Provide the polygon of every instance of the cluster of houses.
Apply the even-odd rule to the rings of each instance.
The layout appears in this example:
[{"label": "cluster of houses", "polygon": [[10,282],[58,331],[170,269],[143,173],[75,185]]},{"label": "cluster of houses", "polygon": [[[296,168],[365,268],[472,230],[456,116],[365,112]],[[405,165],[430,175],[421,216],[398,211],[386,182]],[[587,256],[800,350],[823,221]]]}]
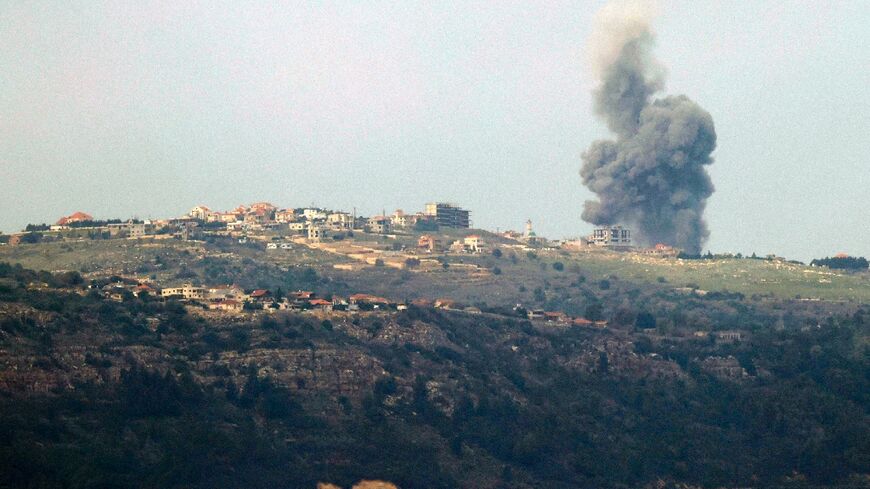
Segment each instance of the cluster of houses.
[{"label": "cluster of houses", "polygon": [[485,242],[481,236],[477,235],[470,235],[454,241],[445,248],[444,243],[438,236],[430,234],[424,234],[418,238],[417,249],[425,253],[439,253],[447,251],[454,253],[482,253],[486,251],[487,247]]},{"label": "cluster of houses", "polygon": [[355,230],[362,230],[375,234],[389,234],[395,230],[439,227],[466,228],[470,226],[469,211],[448,203],[434,203],[426,204],[425,211],[409,214],[397,209],[392,215],[385,214],[368,217],[360,217],[353,213],[317,208],[279,208],[267,202],[258,202],[247,206],[240,206],[233,210],[224,212],[214,211],[202,205],[193,208],[182,218],[207,224],[217,223],[230,231],[255,231],[267,229],[288,229],[292,232],[305,235],[312,241],[318,241],[326,237],[328,233]]},{"label": "cluster of houses", "polygon": [[526,310],[518,305],[515,309],[516,311],[525,312],[529,320],[538,321],[563,325],[569,325],[602,329],[607,328],[608,322],[601,320],[591,320],[581,317],[574,317],[559,311],[547,311],[540,309],[530,309]]},{"label": "cluster of houses", "polygon": [[297,310],[344,311],[403,310],[407,308],[404,303],[369,294],[355,294],[345,297],[334,295],[319,297],[314,291],[294,291],[277,298],[271,290],[259,289],[248,292],[235,285],[200,286],[188,283],[178,286],[160,288],[152,284],[130,279],[119,278],[99,288],[106,298],[120,302],[130,297],[143,297],[147,296],[167,300],[174,300],[201,305],[210,310],[229,312],[241,312],[246,309],[255,310]]},{"label": "cluster of houses", "polygon": [[[321,296],[312,291],[297,291],[284,294],[278,298],[271,290],[259,289],[248,292],[235,285],[200,286],[186,283],[179,286],[159,288],[153,284],[125,278],[117,278],[99,288],[106,298],[120,302],[132,297],[142,298],[146,296],[201,305],[209,310],[231,313],[241,313],[246,310],[287,311],[321,311],[325,312],[342,311],[400,311],[408,309],[406,303],[370,294],[358,293],[345,297],[332,294]],[[562,326],[576,326],[602,329],[607,327],[607,321],[594,321],[579,317],[573,317],[563,312],[553,312],[535,309],[527,310],[518,305],[514,311],[525,315],[530,321],[550,323]],[[481,309],[474,307],[463,307],[451,299],[442,298],[437,300],[415,299],[409,303],[418,307],[430,307],[481,315]]]}]

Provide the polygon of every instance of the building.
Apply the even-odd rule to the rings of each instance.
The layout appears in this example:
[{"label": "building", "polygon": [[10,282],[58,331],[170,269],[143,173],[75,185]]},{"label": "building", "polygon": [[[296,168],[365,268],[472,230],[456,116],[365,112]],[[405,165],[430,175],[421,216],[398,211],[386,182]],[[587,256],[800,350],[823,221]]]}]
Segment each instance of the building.
[{"label": "building", "polygon": [[443,244],[440,239],[436,237],[431,235],[425,234],[418,239],[417,248],[423,251],[431,253],[443,251]]},{"label": "building", "polygon": [[675,248],[661,243],[657,243],[654,247],[645,249],[641,251],[644,254],[665,257],[677,257],[680,253],[680,249]]},{"label": "building", "polygon": [[308,226],[307,233],[307,237],[308,241],[313,242],[320,242],[326,235],[325,229],[320,226],[312,224]]},{"label": "building", "polygon": [[391,221],[388,217],[384,216],[374,216],[369,218],[366,225],[366,228],[368,232],[376,234],[385,234],[391,232]]},{"label": "building", "polygon": [[351,215],[345,212],[335,212],[337,213],[332,213],[327,216],[326,221],[327,225],[332,229],[337,230],[345,230],[352,229],[353,225],[353,219]]},{"label": "building", "polygon": [[225,299],[223,300],[219,300],[215,302],[209,303],[208,308],[211,310],[217,310],[231,312],[241,312],[244,307],[243,303],[235,300],[229,299]]},{"label": "building", "polygon": [[209,221],[211,217],[214,213],[211,209],[203,205],[200,205],[193,208],[188,212],[188,216],[191,218],[204,221]]},{"label": "building", "polygon": [[69,216],[63,217],[59,220],[55,223],[60,226],[66,226],[78,222],[82,222],[93,221],[93,217],[90,215],[80,211],[76,212]]},{"label": "building", "polygon": [[180,287],[168,288],[161,289],[161,297],[166,298],[181,298],[187,300],[204,300],[207,296],[207,290],[203,287],[198,287],[188,283]]},{"label": "building", "polygon": [[471,253],[482,253],[486,247],[484,241],[480,236],[476,235],[470,235],[464,238],[463,243],[466,250]]},{"label": "building", "polygon": [[631,247],[631,231],[620,226],[609,226],[595,229],[590,237],[592,244],[602,247],[619,248]]},{"label": "building", "polygon": [[448,203],[427,203],[425,209],[425,215],[434,216],[437,225],[452,228],[469,228],[470,224],[469,211]]},{"label": "building", "polygon": [[527,243],[531,245],[537,245],[544,244],[545,240],[537,235],[533,229],[532,225],[532,221],[530,219],[526,221],[525,230],[522,239]]},{"label": "building", "polygon": [[112,224],[108,224],[108,229],[111,236],[115,236],[124,235],[131,238],[142,238],[146,233],[146,225],[143,223],[136,223],[131,220],[125,223]]},{"label": "building", "polygon": [[275,212],[275,221],[281,223],[288,223],[296,221],[295,209],[283,209]]}]

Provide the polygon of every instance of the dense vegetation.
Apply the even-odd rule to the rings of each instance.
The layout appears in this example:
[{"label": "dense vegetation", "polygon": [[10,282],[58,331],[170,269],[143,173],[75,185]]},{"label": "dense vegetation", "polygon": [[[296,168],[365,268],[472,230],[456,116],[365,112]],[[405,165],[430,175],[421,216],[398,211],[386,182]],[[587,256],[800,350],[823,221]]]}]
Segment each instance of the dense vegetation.
[{"label": "dense vegetation", "polygon": [[811,261],[811,266],[824,266],[833,269],[858,270],[867,270],[870,265],[865,257],[843,257],[839,256],[837,257],[829,257],[821,259],[815,259]]},{"label": "dense vegetation", "polygon": [[[346,485],[363,477],[382,477],[405,487],[638,487],[660,479],[713,487],[753,487],[860,484],[870,471],[870,316],[860,307],[854,313],[817,317],[795,310],[778,318],[739,295],[633,297],[644,309],[630,308],[610,295],[592,312],[609,319],[619,331],[543,328],[521,319],[494,315],[470,315],[414,308],[402,313],[322,320],[302,314],[257,317],[240,324],[211,323],[186,311],[182,305],[129,298],[116,303],[89,292],[78,273],[51,274],[0,264],[0,307],[25,307],[47,315],[1,312],[0,345],[5,352],[34,356],[33,370],[76,378],[63,359],[70,345],[88,345],[87,366],[101,377],[45,392],[0,392],[0,487],[311,487],[322,479]],[[288,384],[253,355],[240,368],[216,360],[266,349],[277,352],[359,351],[384,369],[357,394],[334,395],[299,380]],[[686,339],[667,335],[667,328],[687,322],[743,325],[752,335],[739,343],[719,343],[711,337]],[[735,357],[747,375],[724,379],[704,369],[702,359]],[[445,340],[429,345],[415,330],[433,330]],[[406,341],[383,341],[388,327],[408,335]],[[632,294],[614,285],[606,294]],[[142,349],[163,352],[143,360]],[[613,343],[628,345],[629,352],[609,347]],[[292,280],[315,280],[300,274]]]}]

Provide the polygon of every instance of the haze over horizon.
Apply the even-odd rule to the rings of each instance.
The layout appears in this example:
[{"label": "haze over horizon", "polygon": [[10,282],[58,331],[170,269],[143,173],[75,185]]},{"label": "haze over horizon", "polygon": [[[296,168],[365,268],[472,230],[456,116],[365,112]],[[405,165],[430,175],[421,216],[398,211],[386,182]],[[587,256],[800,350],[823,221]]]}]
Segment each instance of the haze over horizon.
[{"label": "haze over horizon", "polygon": [[[529,217],[540,235],[559,237],[585,235],[593,227],[580,219],[584,201],[595,197],[579,180],[580,154],[596,139],[607,137],[607,127],[594,116],[590,92],[596,83],[584,53],[595,13],[604,2],[556,2],[487,5],[370,3],[365,6],[332,3],[298,6],[270,3],[241,7],[230,2],[195,5],[159,2],[4,3],[0,9],[0,203],[0,230],[8,233],[81,210],[102,218],[178,216],[199,203],[221,210],[263,199],[287,206],[317,205],[374,214],[386,209],[421,210],[427,200],[452,200],[470,209],[476,227],[520,229]],[[716,189],[705,208],[711,236],[704,250],[783,255],[804,260],[842,252],[870,257],[870,182],[868,122],[870,107],[869,2],[765,2],[727,3],[662,1],[654,25],[657,57],[667,69],[666,94],[688,93],[715,118],[718,141],[709,172]]]}]

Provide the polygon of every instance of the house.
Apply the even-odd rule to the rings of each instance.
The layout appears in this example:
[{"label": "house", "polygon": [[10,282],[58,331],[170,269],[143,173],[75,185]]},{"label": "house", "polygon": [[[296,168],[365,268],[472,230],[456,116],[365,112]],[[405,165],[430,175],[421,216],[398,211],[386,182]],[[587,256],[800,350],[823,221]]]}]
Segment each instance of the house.
[{"label": "house", "polygon": [[541,319],[545,319],[545,311],[540,309],[530,309],[528,310],[527,311],[527,315],[528,319],[532,320]]},{"label": "house", "polygon": [[80,211],[78,211],[69,216],[63,217],[59,220],[58,220],[56,224],[62,226],[67,226],[73,223],[82,222],[93,221],[93,217],[90,215]]},{"label": "house", "polygon": [[211,209],[203,205],[199,205],[191,209],[187,214],[190,218],[205,221],[209,221],[211,216],[215,213]]},{"label": "house", "polygon": [[258,289],[253,291],[250,295],[251,300],[262,303],[271,302],[273,301],[272,294],[269,290],[263,289]]},{"label": "house", "polygon": [[353,218],[350,214],[343,212],[335,212],[337,213],[332,213],[327,216],[326,222],[329,227],[334,230],[343,230],[352,229],[353,225]]},{"label": "house", "polygon": [[125,223],[118,223],[108,224],[107,228],[108,228],[110,235],[114,237],[122,235],[131,238],[142,238],[146,233],[146,225],[143,223],[137,223],[131,220]]},{"label": "house", "polygon": [[481,253],[485,250],[486,246],[483,240],[480,236],[476,235],[470,235],[464,238],[463,243],[466,251],[473,253]]},{"label": "house", "polygon": [[592,234],[589,239],[593,245],[601,247],[620,249],[631,247],[631,233],[629,229],[626,229],[621,226],[609,226],[594,229]]},{"label": "house", "polygon": [[561,312],[544,312],[544,316],[543,319],[548,322],[553,322],[566,323],[570,321],[570,319],[565,313]]},{"label": "house", "polygon": [[418,239],[417,248],[423,251],[431,253],[443,251],[443,246],[441,240],[434,236],[428,234],[424,234]]},{"label": "house", "polygon": [[392,303],[388,299],[381,297],[368,294],[354,294],[349,297],[349,303],[348,310],[354,310],[361,309],[365,310],[370,309],[383,309],[389,307]]},{"label": "house", "polygon": [[308,223],[303,221],[296,222],[290,222],[288,225],[290,231],[301,234],[306,232],[307,226],[308,228]]},{"label": "house", "polygon": [[327,215],[322,209],[314,208],[304,208],[302,214],[305,220],[312,221],[318,220],[323,221],[327,219]]},{"label": "house", "polygon": [[21,234],[12,234],[14,235],[10,235],[8,242],[9,247],[10,246],[16,246],[21,244],[23,235]]},{"label": "house", "polygon": [[451,309],[456,307],[456,301],[449,299],[441,298],[435,300],[433,304],[434,308],[445,309]]},{"label": "house", "polygon": [[207,299],[214,301],[216,300],[231,299],[243,300],[247,297],[244,292],[240,287],[233,285],[215,285],[213,286],[207,287]]},{"label": "house", "polygon": [[288,296],[298,302],[303,301],[308,301],[313,299],[317,296],[314,292],[310,291],[302,291],[300,290],[295,292],[289,293]]},{"label": "house", "polygon": [[460,240],[455,240],[449,247],[449,251],[453,253],[462,253],[466,252],[466,248],[464,242]]},{"label": "house", "polygon": [[275,212],[275,221],[281,223],[288,223],[296,221],[295,209],[283,209]]},{"label": "house", "polygon": [[243,303],[239,301],[231,299],[223,299],[218,301],[209,303],[208,308],[211,310],[217,310],[231,312],[241,312],[244,307]]},{"label": "house", "polygon": [[742,333],[738,331],[721,331],[716,333],[716,339],[723,342],[730,343],[734,342],[738,342],[742,340]]},{"label": "house", "polygon": [[333,311],[333,302],[322,299],[314,299],[307,302],[311,307],[318,310],[327,311]]},{"label": "house", "polygon": [[676,257],[680,254],[680,250],[671,246],[661,243],[657,243],[654,247],[643,250],[642,253],[650,255],[666,257]]},{"label": "house", "polygon": [[344,298],[339,296],[333,295],[332,302],[333,310],[340,311],[348,310],[349,302]]},{"label": "house", "polygon": [[383,234],[391,232],[391,223],[390,219],[384,216],[374,216],[369,218],[367,222],[366,227],[367,232],[375,234]]},{"label": "house", "polygon": [[139,297],[143,295],[152,296],[156,295],[156,290],[146,284],[140,284],[133,289],[133,296]]},{"label": "house", "polygon": [[309,225],[307,231],[307,238],[309,242],[319,242],[326,237],[326,231],[321,226],[315,225]]},{"label": "house", "polygon": [[397,209],[390,218],[391,225],[395,228],[403,228],[408,227],[409,220],[408,218],[409,216],[405,214],[403,210]]},{"label": "house", "polygon": [[204,287],[193,286],[192,284],[186,283],[180,287],[168,288],[163,288],[161,291],[161,297],[166,298],[180,298],[186,300],[202,300],[206,299],[207,293]]}]

